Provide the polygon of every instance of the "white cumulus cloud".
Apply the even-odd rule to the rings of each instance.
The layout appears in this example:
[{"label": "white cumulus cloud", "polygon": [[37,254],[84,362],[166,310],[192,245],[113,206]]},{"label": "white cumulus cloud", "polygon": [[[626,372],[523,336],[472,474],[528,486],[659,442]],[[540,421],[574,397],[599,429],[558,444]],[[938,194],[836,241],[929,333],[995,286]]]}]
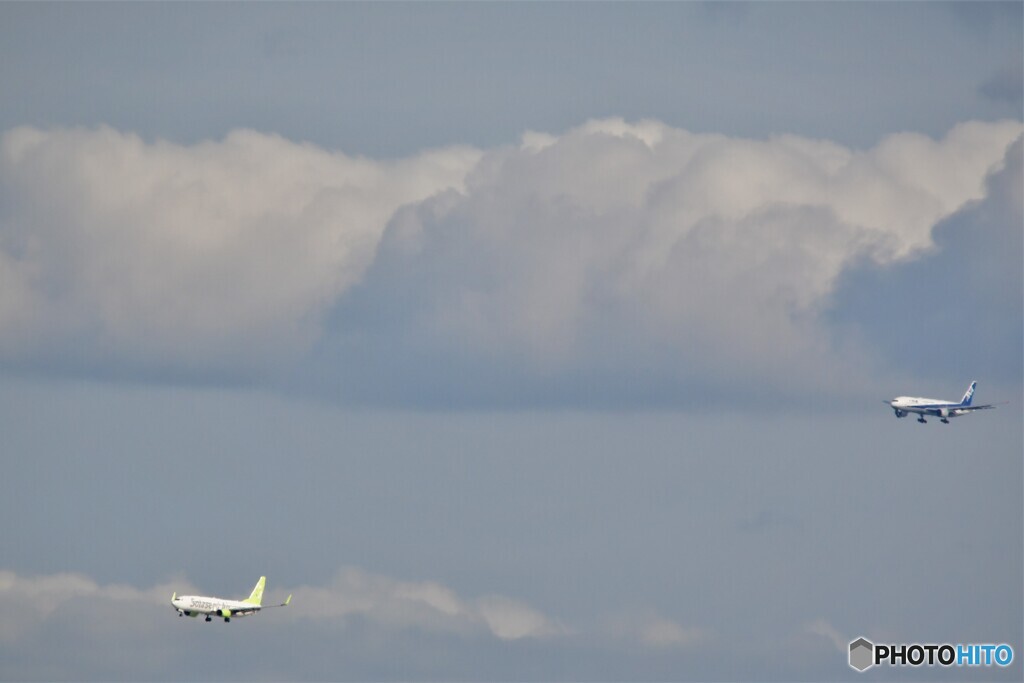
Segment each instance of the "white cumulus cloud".
[{"label": "white cumulus cloud", "polygon": [[893,264],[929,252],[934,224],[985,194],[985,181],[1022,129],[1019,122],[960,124],[939,141],[912,133],[892,135],[870,150],[853,150],[828,142],[787,135],[760,141],[692,133],[655,122],[593,121],[557,137],[529,134],[519,147],[488,150],[466,179],[465,193],[449,192],[400,210],[386,233],[366,286],[364,308],[379,305],[385,329],[451,358],[475,358],[539,378],[637,371],[637,376],[776,387],[789,383],[808,386],[835,372],[854,378],[862,371],[855,349],[837,349],[821,319],[841,274],[854,263]]},{"label": "white cumulus cloud", "polygon": [[388,219],[400,205],[424,199],[445,188],[457,188],[479,154],[468,148],[437,150],[393,162],[356,158],[252,131],[238,130],[219,141],[186,146],[160,141],[151,142],[109,128],[57,130],[18,128],[5,133],[0,144],[0,285],[0,349],[14,358],[41,344],[85,343],[86,360],[120,355],[146,364],[201,367],[246,364],[299,354],[317,339],[321,313],[364,274]]},{"label": "white cumulus cloud", "polygon": [[[694,133],[656,122],[603,119],[558,134],[526,132],[520,144],[490,149],[447,148],[389,161],[358,158],[252,131],[235,131],[222,140],[184,146],[108,129],[9,130],[0,141],[0,357],[7,364],[48,362],[141,371],[255,373],[325,355],[336,363],[309,373],[331,375],[356,367],[365,387],[447,383],[457,393],[479,378],[464,362],[494,369],[488,384],[508,378],[549,388],[568,378],[617,376],[681,386],[688,383],[804,390],[837,373],[850,381],[864,371],[856,347],[838,348],[822,319],[841,274],[855,263],[897,264],[930,252],[934,225],[986,194],[986,179],[1023,129],[1019,121],[962,123],[938,140],[914,133],[893,134],[866,151],[789,134],[758,140]],[[349,394],[360,399],[358,379]]]}]

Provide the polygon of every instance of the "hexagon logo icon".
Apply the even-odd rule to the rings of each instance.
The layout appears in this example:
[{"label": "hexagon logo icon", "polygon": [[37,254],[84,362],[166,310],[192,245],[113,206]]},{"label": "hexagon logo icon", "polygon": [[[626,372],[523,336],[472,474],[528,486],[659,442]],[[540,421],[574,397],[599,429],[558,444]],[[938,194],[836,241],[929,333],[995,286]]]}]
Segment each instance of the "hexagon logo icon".
[{"label": "hexagon logo icon", "polygon": [[873,665],[873,644],[865,638],[861,637],[849,643],[849,665],[861,673]]}]

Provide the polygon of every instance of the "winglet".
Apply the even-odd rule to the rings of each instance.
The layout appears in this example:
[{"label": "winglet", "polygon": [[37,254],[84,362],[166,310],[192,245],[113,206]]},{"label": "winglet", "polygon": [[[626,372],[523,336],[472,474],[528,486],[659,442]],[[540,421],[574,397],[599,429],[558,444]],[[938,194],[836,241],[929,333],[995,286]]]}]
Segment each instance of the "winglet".
[{"label": "winglet", "polygon": [[289,605],[290,602],[292,597],[292,594],[289,594],[282,606],[286,606]]},{"label": "winglet", "polygon": [[172,605],[176,599],[176,591],[172,593],[172,597],[171,599]]}]

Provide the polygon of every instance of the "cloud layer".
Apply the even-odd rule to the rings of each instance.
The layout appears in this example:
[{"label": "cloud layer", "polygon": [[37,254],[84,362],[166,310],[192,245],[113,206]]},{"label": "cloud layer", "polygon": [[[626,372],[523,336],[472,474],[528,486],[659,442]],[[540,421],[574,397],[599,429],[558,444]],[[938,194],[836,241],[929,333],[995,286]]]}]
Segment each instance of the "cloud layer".
[{"label": "cloud layer", "polygon": [[566,628],[531,607],[510,598],[494,595],[468,600],[461,598],[452,590],[436,582],[410,582],[372,575],[355,568],[347,568],[338,573],[333,582],[323,587],[300,587],[295,589],[296,599],[307,607],[292,613],[293,618],[314,619],[340,619],[362,617],[391,628],[417,628],[425,630],[467,634],[483,632],[501,640],[548,637],[568,634]]},{"label": "cloud layer", "polygon": [[[388,659],[421,676],[436,666],[449,675],[467,666],[479,676],[485,671],[476,660],[482,650],[505,647],[544,648],[557,644],[579,647],[585,640],[563,625],[515,599],[494,595],[468,600],[434,581],[402,581],[349,567],[324,586],[274,587],[263,602],[270,604],[293,592],[292,606],[229,625],[205,625],[189,619],[176,619],[169,603],[170,594],[208,594],[185,580],[167,582],[143,590],[128,585],[103,585],[82,574],[26,576],[0,570],[0,653],[5,663],[0,679],[68,680],[96,676],[154,678],[168,673],[187,651],[192,663],[182,675],[186,678],[269,676],[319,680],[357,675],[351,667],[367,665],[338,656],[353,647],[374,650],[384,641],[394,648]],[[706,636],[699,630],[652,614],[614,619],[615,627],[587,626],[587,638],[597,638],[604,646],[629,650],[637,645],[654,654],[686,653]],[[230,656],[243,641],[256,648],[242,666]],[[447,654],[426,662],[417,651],[425,642]],[[333,655],[322,661],[306,659],[310,653]],[[102,662],[88,654],[96,649],[105,654]],[[320,642],[324,638],[338,638],[333,647]],[[224,639],[226,630],[235,629],[235,638]],[[376,651],[370,661],[384,656]]]},{"label": "cloud layer", "polygon": [[931,253],[933,227],[991,191],[986,182],[1022,129],[1020,122],[961,123],[939,141],[911,133],[891,135],[867,151],[790,135],[756,140],[687,132],[654,121],[593,120],[560,135],[527,132],[519,145],[492,149],[448,148],[389,162],[355,158],[251,131],[236,131],[222,141],[189,146],[146,140],[110,129],[12,130],[3,135],[0,165],[0,359],[9,366],[57,365],[71,371],[137,375],[266,377],[340,394],[353,401],[578,402],[602,386],[629,401],[683,401],[688,392],[717,389],[730,396],[754,384],[764,393],[824,392],[829,384],[855,385],[867,366],[863,348],[837,341],[824,318],[842,274],[855,265],[899,266]]}]

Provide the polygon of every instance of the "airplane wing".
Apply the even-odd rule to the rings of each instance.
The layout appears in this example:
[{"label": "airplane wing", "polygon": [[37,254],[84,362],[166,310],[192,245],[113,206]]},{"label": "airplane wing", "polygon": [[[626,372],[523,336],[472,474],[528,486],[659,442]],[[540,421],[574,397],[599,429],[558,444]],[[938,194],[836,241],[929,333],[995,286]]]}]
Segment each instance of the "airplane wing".
[{"label": "airplane wing", "polygon": [[230,616],[235,617],[239,617],[246,616],[254,614],[260,610],[260,608],[254,607],[249,607],[241,609],[229,609]]},{"label": "airplane wing", "polygon": [[[951,407],[946,410],[949,416],[963,415],[974,411],[988,409],[993,409],[997,407],[997,404],[986,404],[988,405],[970,406],[965,406]],[[941,417],[943,414],[943,409],[926,408],[924,412],[930,415]]]},{"label": "airplane wing", "polygon": [[956,407],[956,411],[961,413],[975,411],[975,410],[992,409],[996,408],[998,406],[995,404],[986,404],[988,405],[972,406],[965,406],[957,408]]},{"label": "airplane wing", "polygon": [[283,607],[288,605],[291,601],[292,595],[288,595],[287,599],[282,603],[278,605],[264,605],[241,609],[231,609],[232,616],[244,616],[256,613],[258,611],[273,607]]},{"label": "airplane wing", "polygon": [[263,608],[276,607],[284,607],[289,605],[292,597],[290,593],[283,603],[276,605],[264,605]]}]

